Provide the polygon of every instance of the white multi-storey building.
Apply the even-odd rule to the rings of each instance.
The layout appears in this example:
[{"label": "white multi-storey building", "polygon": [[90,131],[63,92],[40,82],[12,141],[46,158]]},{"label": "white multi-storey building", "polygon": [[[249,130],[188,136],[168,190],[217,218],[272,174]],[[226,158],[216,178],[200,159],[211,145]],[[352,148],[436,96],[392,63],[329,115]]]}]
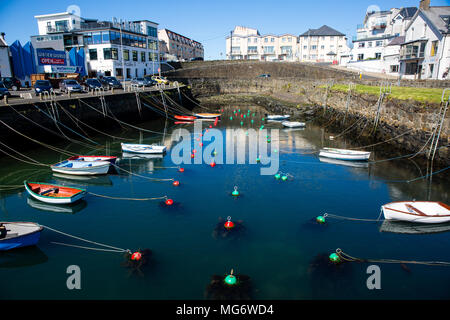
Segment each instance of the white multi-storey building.
[{"label": "white multi-storey building", "polygon": [[449,79],[450,67],[450,6],[430,6],[430,0],[422,0],[418,11],[414,16],[406,28],[405,41],[401,44],[400,57],[400,75],[405,78],[412,79]]},{"label": "white multi-storey building", "polygon": [[353,38],[352,58],[346,67],[362,71],[384,73],[398,76],[400,44],[404,38],[406,27],[414,15],[417,11],[417,7],[408,7],[406,8],[393,8],[387,11],[367,11],[363,24],[357,26],[357,36]]},{"label": "white multi-storey building", "polygon": [[[89,76],[114,76],[127,79],[157,73],[160,67],[157,23],[148,20],[130,21],[119,21],[115,18],[111,21],[103,21],[82,18],[73,13],[61,13],[35,16],[38,24],[39,36],[31,36],[31,42],[36,51],[36,65],[39,72],[49,72],[58,73],[58,70],[69,70],[67,62],[62,53],[68,54],[71,49],[84,49],[86,60],[86,66]],[[60,52],[53,54],[44,50],[55,50]],[[47,57],[52,58],[43,60],[39,57]],[[46,67],[47,61],[51,68]]]},{"label": "white multi-storey building", "polygon": [[337,64],[341,56],[348,53],[350,49],[347,44],[347,37],[342,33],[328,26],[324,25],[317,29],[310,29],[299,36],[298,50],[299,60],[309,62],[329,62]]}]

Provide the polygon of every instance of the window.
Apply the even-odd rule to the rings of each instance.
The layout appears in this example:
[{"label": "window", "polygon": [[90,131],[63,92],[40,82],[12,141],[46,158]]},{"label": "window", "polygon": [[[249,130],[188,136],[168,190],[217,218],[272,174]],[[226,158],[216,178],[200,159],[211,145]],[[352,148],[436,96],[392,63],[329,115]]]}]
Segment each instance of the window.
[{"label": "window", "polygon": [[89,59],[92,60],[97,60],[97,49],[89,49]]},{"label": "window", "polygon": [[383,45],[383,41],[376,41],[376,47],[382,46]]},{"label": "window", "polygon": [[365,47],[365,43],[364,42],[360,42],[358,46],[360,48],[364,48]]},{"label": "window", "polygon": [[390,72],[393,73],[397,73],[399,69],[399,65],[390,65]]},{"label": "window", "polygon": [[110,41],[110,33],[108,32],[102,32],[102,43],[109,43]]},{"label": "window", "polygon": [[248,48],[248,52],[251,53],[257,53],[257,46],[249,46]]},{"label": "window", "polygon": [[358,54],[358,60],[364,60],[364,54]]},{"label": "window", "polygon": [[307,45],[305,45],[304,44],[303,49],[307,49]]},{"label": "window", "polygon": [[138,52],[136,51],[132,51],[132,57],[133,61],[138,61]]},{"label": "window", "polygon": [[312,45],[311,48],[312,50],[316,50],[317,49],[317,45]]},{"label": "window", "polygon": [[116,77],[122,77],[123,75],[122,68],[116,68]]},{"label": "window", "polygon": [[292,38],[290,36],[288,39],[288,42],[292,42]]},{"label": "window", "polygon": [[330,37],[330,41],[333,41],[334,39],[334,37]]},{"label": "window", "polygon": [[381,53],[375,53],[375,59],[381,59]]},{"label": "window", "polygon": [[323,45],[321,45],[321,49],[325,49],[325,46]]},{"label": "window", "polygon": [[[129,50],[123,50],[123,58],[125,61],[129,61]],[[128,74],[127,77],[129,77]]]},{"label": "window", "polygon": [[92,43],[95,44],[101,44],[102,42],[101,33],[99,32],[95,33],[93,33],[92,36]]},{"label": "window", "polygon": [[257,38],[254,38],[254,43],[257,43]]},{"label": "window", "polygon": [[264,41],[266,44],[268,42],[268,38],[265,38]]},{"label": "window", "polygon": [[118,60],[118,49],[116,48],[104,48],[103,51],[103,56],[105,60]]},{"label": "window", "polygon": [[271,42],[275,42],[275,39],[273,38],[271,38]]},{"label": "window", "polygon": [[438,48],[438,43],[440,42],[436,41],[433,41],[431,47],[431,51],[430,56],[435,56],[437,54]]},{"label": "window", "polygon": [[274,47],[272,46],[265,46],[264,49],[264,53],[274,53]]},{"label": "window", "polygon": [[371,41],[366,44],[368,44],[368,48],[371,48],[372,46],[372,42]]},{"label": "window", "polygon": [[147,26],[147,35],[153,37],[157,38],[155,37],[157,37],[157,29],[153,27]]},{"label": "window", "polygon": [[145,52],[141,52],[141,61],[144,62],[146,61],[146,53]]},{"label": "window", "polygon": [[431,78],[433,75],[434,68],[434,64],[429,64],[429,68],[430,72],[429,77]]}]

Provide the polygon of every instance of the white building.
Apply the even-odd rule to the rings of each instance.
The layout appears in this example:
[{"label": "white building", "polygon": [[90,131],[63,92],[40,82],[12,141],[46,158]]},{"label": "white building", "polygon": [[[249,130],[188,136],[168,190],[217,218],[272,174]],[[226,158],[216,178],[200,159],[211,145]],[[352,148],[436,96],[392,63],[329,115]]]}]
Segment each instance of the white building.
[{"label": "white building", "polygon": [[[103,21],[82,18],[72,13],[65,12],[60,13],[35,16],[38,24],[39,36],[31,36],[31,42],[36,51],[48,49],[68,52],[73,48],[84,48],[86,55],[86,67],[90,77],[104,75],[127,79],[157,73],[160,66],[159,61],[159,49],[157,28],[158,24],[149,20],[129,21],[119,21],[115,18],[111,21]],[[63,66],[53,65],[48,69],[36,53],[36,64],[39,72],[45,72],[70,69],[65,62]],[[44,60],[49,62],[55,61],[60,64],[61,60]]]},{"label": "white building", "polygon": [[204,52],[203,45],[199,42],[177,33],[167,29],[158,30],[158,36],[160,43],[160,49],[164,54],[164,60],[170,60],[168,59],[176,60],[187,61],[194,58],[204,58]]},{"label": "white building", "polygon": [[12,73],[10,61],[10,57],[9,48],[5,40],[5,34],[1,32],[0,39],[0,77],[11,77]]},{"label": "white building", "polygon": [[450,6],[430,6],[430,0],[422,0],[419,9],[406,28],[405,41],[401,46],[400,57],[400,73],[403,78],[414,79],[449,79],[450,59]]},{"label": "white building", "polygon": [[347,37],[342,33],[328,26],[324,25],[317,29],[310,29],[299,36],[298,52],[299,60],[307,62],[328,62],[338,64],[341,59],[341,57],[349,53],[350,49],[347,44]]},{"label": "white building", "polygon": [[382,73],[394,75],[398,75],[400,44],[405,34],[406,27],[418,9],[414,7],[408,7],[406,8],[393,8],[387,11],[371,11],[367,12],[362,25],[357,25],[357,36],[353,38],[352,60],[346,66],[355,70]]}]

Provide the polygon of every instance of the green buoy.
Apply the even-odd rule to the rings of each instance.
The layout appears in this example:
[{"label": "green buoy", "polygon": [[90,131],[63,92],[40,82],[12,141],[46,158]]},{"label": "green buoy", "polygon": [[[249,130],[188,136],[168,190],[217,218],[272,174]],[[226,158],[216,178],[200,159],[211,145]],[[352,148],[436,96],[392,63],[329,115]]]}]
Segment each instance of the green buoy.
[{"label": "green buoy", "polygon": [[237,279],[233,274],[233,268],[230,273],[230,274],[225,277],[224,281],[226,284],[231,286],[236,284],[237,283]]},{"label": "green buoy", "polygon": [[288,178],[288,177],[284,175],[281,177],[282,181],[286,181]]},{"label": "green buoy", "polygon": [[246,118],[246,115],[244,113],[243,118]]},{"label": "green buoy", "polygon": [[240,123],[241,127],[243,125],[243,121],[241,121]]},{"label": "green buoy", "polygon": [[262,120],[263,121],[266,119],[263,117]]},{"label": "green buoy", "polygon": [[329,257],[330,261],[336,264],[340,263],[341,261],[341,259],[339,255],[335,253],[331,253]]},{"label": "green buoy", "polygon": [[260,162],[260,158],[258,156],[256,159],[256,162]]},{"label": "green buoy", "polygon": [[275,174],[274,178],[275,176],[275,179],[279,180],[281,176],[278,172],[277,174]]},{"label": "green buoy", "polygon": [[230,116],[230,120],[233,120],[233,118],[234,117]]},{"label": "green buoy", "polygon": [[254,122],[253,118],[251,121],[252,125]]},{"label": "green buoy", "polygon": [[319,224],[323,224],[327,221],[326,220],[324,216],[318,216],[316,219],[316,220]]},{"label": "green buoy", "polygon": [[237,185],[236,187],[235,185],[234,190],[232,193],[233,196],[239,196],[239,191],[237,189]]}]

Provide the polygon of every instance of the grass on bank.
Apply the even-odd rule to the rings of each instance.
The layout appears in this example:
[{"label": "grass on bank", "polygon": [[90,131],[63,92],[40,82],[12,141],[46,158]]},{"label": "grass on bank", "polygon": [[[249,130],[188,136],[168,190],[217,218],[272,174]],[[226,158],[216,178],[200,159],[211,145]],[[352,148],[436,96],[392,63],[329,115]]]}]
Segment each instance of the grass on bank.
[{"label": "grass on bank", "polygon": [[[435,103],[439,104],[441,100],[443,89],[437,88],[427,88],[405,87],[392,86],[392,91],[390,97],[395,99],[406,100],[412,99],[424,103]],[[357,84],[355,89],[356,93],[362,94],[366,93],[367,94],[379,96],[380,92],[380,87],[378,86],[363,85]],[[348,85],[342,84],[334,84],[331,90],[335,90],[344,92],[348,92]],[[450,92],[446,92],[446,98],[448,98]]]}]

